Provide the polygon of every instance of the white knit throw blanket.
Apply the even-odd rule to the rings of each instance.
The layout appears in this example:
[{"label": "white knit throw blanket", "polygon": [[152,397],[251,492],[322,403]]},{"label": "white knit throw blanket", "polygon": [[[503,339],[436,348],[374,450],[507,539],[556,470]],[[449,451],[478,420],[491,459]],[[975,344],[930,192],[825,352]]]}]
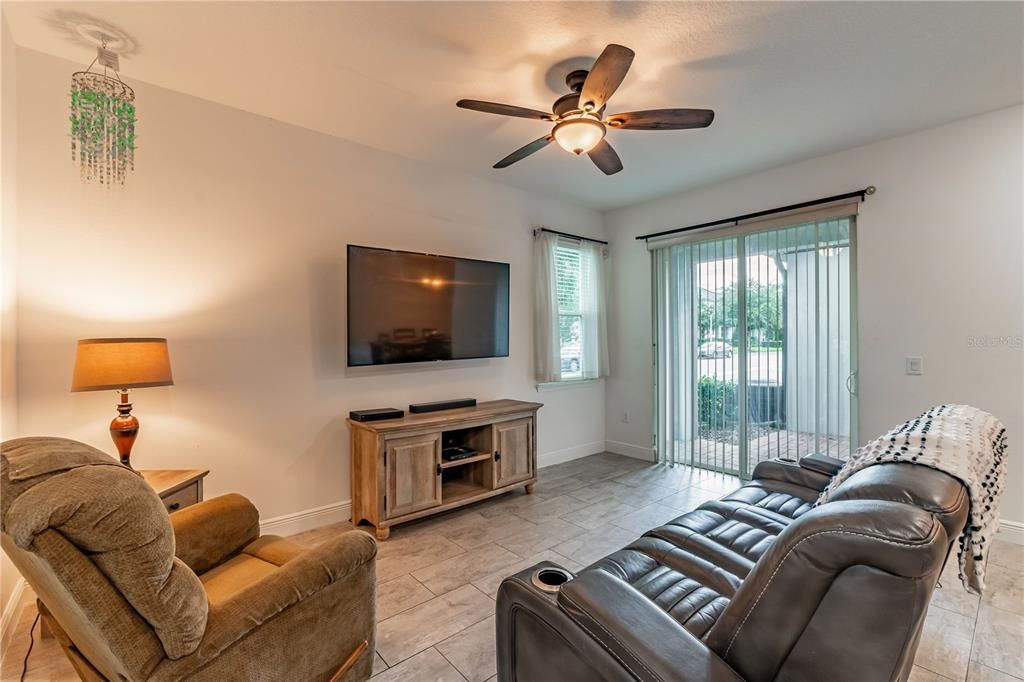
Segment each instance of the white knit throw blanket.
[{"label": "white knit throw blanket", "polygon": [[969,491],[970,513],[964,530],[959,539],[959,576],[968,592],[979,594],[985,588],[984,577],[989,544],[999,526],[999,504],[1006,472],[1006,433],[1002,423],[991,414],[966,405],[941,405],[932,408],[855,451],[818,499],[816,506],[828,502],[833,491],[854,473],[871,465],[890,462],[910,462],[938,469],[962,481]]}]

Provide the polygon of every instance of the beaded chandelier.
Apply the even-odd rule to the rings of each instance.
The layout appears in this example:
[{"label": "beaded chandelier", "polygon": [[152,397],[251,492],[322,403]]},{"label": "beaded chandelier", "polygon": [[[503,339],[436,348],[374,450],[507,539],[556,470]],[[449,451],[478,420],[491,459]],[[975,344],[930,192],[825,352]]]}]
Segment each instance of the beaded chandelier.
[{"label": "beaded chandelier", "polygon": [[[97,56],[85,71],[75,72],[72,77],[70,122],[71,126],[71,153],[73,161],[79,160],[82,182],[97,181],[108,186],[116,182],[123,185],[128,171],[134,169],[135,132],[136,114],[134,90],[123,82],[118,75],[118,55],[106,49],[106,41],[97,50]],[[104,71],[92,70],[97,63]]]}]

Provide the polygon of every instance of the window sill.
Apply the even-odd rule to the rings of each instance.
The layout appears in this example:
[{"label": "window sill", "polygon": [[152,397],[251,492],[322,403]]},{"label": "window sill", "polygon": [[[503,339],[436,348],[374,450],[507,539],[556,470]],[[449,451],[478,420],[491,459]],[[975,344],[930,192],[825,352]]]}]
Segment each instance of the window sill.
[{"label": "window sill", "polygon": [[592,385],[604,381],[604,377],[590,379],[569,379],[556,382],[539,383],[534,385],[538,392],[543,392],[563,390]]}]

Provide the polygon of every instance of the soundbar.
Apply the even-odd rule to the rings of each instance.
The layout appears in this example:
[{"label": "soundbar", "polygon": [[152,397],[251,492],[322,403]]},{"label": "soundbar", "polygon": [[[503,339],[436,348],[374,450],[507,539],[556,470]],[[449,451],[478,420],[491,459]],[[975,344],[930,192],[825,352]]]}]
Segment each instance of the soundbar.
[{"label": "soundbar", "polygon": [[457,399],[425,403],[413,404],[409,404],[409,413],[423,413],[446,410],[465,407],[474,407],[478,404],[475,398],[465,398],[463,399]]},{"label": "soundbar", "polygon": [[350,411],[349,417],[354,421],[363,422],[375,421],[389,419],[400,418],[404,416],[404,411],[396,408],[376,408],[378,409],[360,410],[356,410]]}]

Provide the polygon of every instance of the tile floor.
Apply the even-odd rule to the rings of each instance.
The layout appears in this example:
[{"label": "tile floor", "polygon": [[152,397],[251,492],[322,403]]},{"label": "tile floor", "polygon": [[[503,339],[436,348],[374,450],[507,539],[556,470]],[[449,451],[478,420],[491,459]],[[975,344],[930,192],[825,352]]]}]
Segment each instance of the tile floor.
[{"label": "tile floor", "polygon": [[[425,681],[484,682],[494,678],[494,598],[501,578],[545,559],[577,569],[634,540],[639,534],[739,485],[733,478],[680,467],[666,468],[606,453],[542,469],[534,496],[517,491],[440,517],[393,529],[391,538],[380,546],[378,561],[378,633],[373,682]],[[990,561],[988,591],[982,599],[965,593],[953,574],[946,576],[931,603],[911,682],[1011,682],[1024,679],[1024,547],[996,540]],[[72,680],[77,679],[54,640],[36,638],[26,680]],[[2,680],[18,680],[34,610],[27,607],[5,654],[0,673]],[[352,527],[348,524],[337,524],[294,536],[295,541],[312,544]]]}]

